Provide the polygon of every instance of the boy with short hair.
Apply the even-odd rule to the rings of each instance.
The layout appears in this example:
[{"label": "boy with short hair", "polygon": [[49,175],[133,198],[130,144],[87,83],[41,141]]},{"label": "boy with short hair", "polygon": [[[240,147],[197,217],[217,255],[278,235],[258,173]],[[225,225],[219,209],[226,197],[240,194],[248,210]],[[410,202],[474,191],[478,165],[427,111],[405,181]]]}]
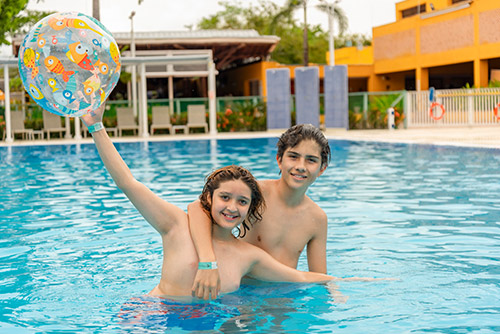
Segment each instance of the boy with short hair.
[{"label": "boy with short hair", "polygon": [[[301,124],[292,127],[282,134],[278,142],[277,162],[281,173],[280,179],[259,181],[266,205],[262,220],[250,228],[246,226],[240,226],[240,234],[244,240],[263,249],[279,261],[290,267],[296,268],[303,249],[307,246],[308,269],[315,272],[326,273],[326,256],[327,218],[325,212],[306,195],[307,188],[324,172],[329,162],[331,154],[328,141],[319,129],[309,124]],[[211,241],[210,235],[211,227],[210,220],[201,209],[198,201],[188,205],[188,211],[191,235],[201,262],[216,262]],[[193,295],[203,299],[216,298],[220,287],[220,281],[217,269],[198,270],[193,286]]]}]

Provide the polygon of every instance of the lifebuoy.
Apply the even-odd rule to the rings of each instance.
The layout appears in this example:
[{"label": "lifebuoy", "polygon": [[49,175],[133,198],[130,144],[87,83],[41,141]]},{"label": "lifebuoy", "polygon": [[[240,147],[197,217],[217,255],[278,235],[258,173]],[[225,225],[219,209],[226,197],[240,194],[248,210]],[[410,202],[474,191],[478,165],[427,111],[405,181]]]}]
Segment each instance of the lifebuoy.
[{"label": "lifebuoy", "polygon": [[[445,113],[445,109],[443,105],[437,102],[433,102],[430,107],[429,111],[429,115],[432,119],[437,121],[442,119]],[[442,111],[440,116],[435,118],[433,110],[436,106],[440,107],[441,111]]]},{"label": "lifebuoy", "polygon": [[494,116],[495,116],[497,120],[500,120],[500,118],[498,114],[498,110],[500,106],[500,103],[498,103],[494,109],[493,112],[494,112]]}]

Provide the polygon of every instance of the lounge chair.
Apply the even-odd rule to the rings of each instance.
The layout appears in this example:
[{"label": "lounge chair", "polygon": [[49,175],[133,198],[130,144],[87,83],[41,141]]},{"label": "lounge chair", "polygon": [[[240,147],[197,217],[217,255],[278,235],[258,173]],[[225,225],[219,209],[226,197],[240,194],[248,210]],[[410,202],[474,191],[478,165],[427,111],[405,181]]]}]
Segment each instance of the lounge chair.
[{"label": "lounge chair", "polygon": [[[33,129],[26,129],[24,123],[25,116],[23,111],[12,111],[10,115],[11,115],[11,132],[13,137],[14,137],[16,133],[22,134],[22,139],[25,139],[32,140],[34,136],[33,133]],[[3,140],[5,140],[6,135],[6,131],[4,130],[3,136]]]},{"label": "lounge chair", "polygon": [[169,130],[169,134],[173,134],[172,123],[171,125],[170,114],[170,108],[167,106],[153,106],[152,109],[152,123],[150,128],[151,130],[151,135],[153,135],[156,128],[157,129],[167,129]]},{"label": "lounge chair", "polygon": [[132,108],[117,108],[116,112],[117,118],[117,124],[118,134],[121,138],[122,134],[122,130],[133,130],[134,134],[138,133],[139,127],[136,122],[135,119]]},{"label": "lounge chair", "polygon": [[203,105],[188,105],[188,116],[187,125],[188,133],[190,128],[204,128],[204,132],[208,132],[208,125],[206,121],[206,115],[205,106]]},{"label": "lounge chair", "polygon": [[66,128],[61,126],[61,117],[55,114],[49,112],[45,110],[43,110],[43,132],[47,133],[47,139],[50,140],[50,133],[55,132],[59,132],[60,134],[60,138],[63,138],[63,134],[66,130]]}]

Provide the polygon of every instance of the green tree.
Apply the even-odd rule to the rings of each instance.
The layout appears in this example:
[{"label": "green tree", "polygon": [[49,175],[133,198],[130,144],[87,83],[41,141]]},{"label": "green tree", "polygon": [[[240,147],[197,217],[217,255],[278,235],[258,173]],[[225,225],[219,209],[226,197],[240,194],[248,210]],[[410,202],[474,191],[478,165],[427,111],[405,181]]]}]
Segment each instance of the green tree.
[{"label": "green tree", "polygon": [[307,0],[287,0],[285,4],[274,18],[271,26],[273,30],[274,30],[278,23],[278,20],[282,17],[292,17],[293,13],[294,12],[299,9],[302,8],[304,12],[304,22],[302,30],[303,40],[302,38],[303,50],[303,62],[304,66],[307,66],[309,62],[309,55],[308,44],[309,40],[308,36],[309,36],[308,30],[307,19]]},{"label": "green tree", "polygon": [[16,16],[18,16],[20,11],[22,11],[27,6],[28,0],[11,0],[7,1],[3,0],[0,3],[0,46],[5,44],[10,45],[9,41],[6,38],[14,32],[18,27],[13,24],[15,20]]},{"label": "green tree", "polygon": [[[243,7],[242,3],[238,1],[219,1],[219,5],[223,6],[224,9],[210,16],[201,19],[197,26],[198,29],[254,29],[261,34],[268,35],[272,33],[271,28],[271,24],[275,16],[280,10],[279,6],[271,2],[261,0],[257,6],[251,4],[247,7]],[[289,27],[293,22],[286,18],[279,20],[279,25]]]},{"label": "green tree", "polygon": [[[254,29],[262,35],[275,35],[280,37],[280,41],[271,55],[272,60],[285,64],[298,64],[303,62],[303,55],[298,47],[303,41],[303,30],[292,16],[292,12],[284,13],[283,8],[269,1],[261,0],[258,5],[253,5],[243,6],[241,2],[233,1],[220,1],[219,4],[225,8],[213,15],[203,18],[197,25],[197,29]],[[308,29],[308,40],[310,45],[309,56],[311,62],[318,63],[326,63],[325,55],[328,48],[328,35],[318,26],[313,26]]]},{"label": "green tree", "polygon": [[338,36],[335,40],[335,48],[338,48],[354,46],[368,46],[372,45],[372,41],[370,37],[366,35],[362,34],[355,33],[353,34],[345,34]]},{"label": "green tree", "polygon": [[47,15],[52,13],[50,12],[46,12],[27,10],[26,9],[29,0],[0,0],[0,45],[11,45],[7,38],[11,37],[15,34],[22,34],[27,33],[34,24]]},{"label": "green tree", "polygon": [[325,0],[320,0],[320,4],[316,6],[319,10],[329,15],[332,14],[333,20],[337,22],[339,29],[339,35],[343,35],[348,28],[348,20],[346,15],[343,9],[337,5],[338,0],[333,3],[329,3]]},{"label": "green tree", "polygon": [[[285,4],[275,18],[277,19],[283,16],[291,17],[296,10],[301,9],[304,11],[303,36],[303,62],[304,66],[307,66],[309,62],[309,45],[311,34],[308,33],[307,14],[308,0],[287,0]],[[348,24],[347,18],[344,11],[334,3],[335,4],[329,4],[322,0],[321,3],[316,7],[320,10],[333,15],[333,19],[337,21],[339,26],[339,34],[343,34],[347,30]],[[278,21],[273,21],[272,26],[275,27]]]}]

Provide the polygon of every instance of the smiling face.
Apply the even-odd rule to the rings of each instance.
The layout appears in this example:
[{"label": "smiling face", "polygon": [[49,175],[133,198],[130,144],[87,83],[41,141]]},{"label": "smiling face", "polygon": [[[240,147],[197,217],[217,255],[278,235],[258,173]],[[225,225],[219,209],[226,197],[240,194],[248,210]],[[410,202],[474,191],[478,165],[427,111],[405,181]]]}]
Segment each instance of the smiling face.
[{"label": "smiling face", "polygon": [[326,168],[326,166],[322,167],[321,152],[321,148],[317,142],[313,140],[304,140],[295,146],[287,148],[281,158],[277,156],[278,165],[282,173],[282,178],[290,188],[307,188],[314,182],[317,177],[321,175]]},{"label": "smiling face", "polygon": [[252,195],[251,189],[242,180],[230,180],[219,183],[220,185],[213,193],[211,207],[211,214],[214,221],[222,228],[231,229],[243,222],[247,215],[250,207]]}]

